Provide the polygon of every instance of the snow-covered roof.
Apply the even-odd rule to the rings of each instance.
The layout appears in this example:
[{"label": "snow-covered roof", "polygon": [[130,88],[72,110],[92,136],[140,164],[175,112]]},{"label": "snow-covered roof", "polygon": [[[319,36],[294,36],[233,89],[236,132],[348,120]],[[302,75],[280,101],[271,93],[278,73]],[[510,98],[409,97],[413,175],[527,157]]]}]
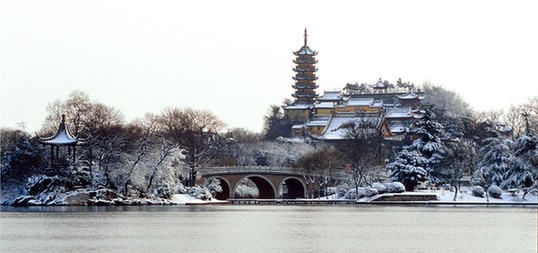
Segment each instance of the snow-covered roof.
[{"label": "snow-covered roof", "polygon": [[411,118],[413,117],[413,113],[411,112],[411,108],[387,108],[385,115],[386,118]]},{"label": "snow-covered roof", "polygon": [[[321,139],[330,140],[341,140],[346,139],[348,132],[347,128],[344,127],[347,125],[367,125],[374,126],[377,128],[381,119],[379,115],[363,116],[362,117],[347,115],[337,115],[334,117],[332,117],[329,123],[321,137]],[[372,129],[372,131],[376,131],[378,129]],[[371,128],[370,126],[366,128]]]},{"label": "snow-covered roof", "polygon": [[324,91],[324,94],[317,99],[320,101],[337,101],[342,99],[342,96],[341,91]]},{"label": "snow-covered roof", "polygon": [[369,106],[373,105],[373,98],[350,98],[345,105],[348,106]]},{"label": "snow-covered roof", "polygon": [[382,107],[384,103],[383,100],[374,100],[372,104],[372,107]]},{"label": "snow-covered roof", "polygon": [[311,120],[307,122],[307,126],[309,127],[320,126],[326,126],[328,122],[328,120]]},{"label": "snow-covered roof", "polygon": [[334,108],[334,102],[320,102],[322,103],[314,104],[315,108],[320,109],[329,109]]},{"label": "snow-covered roof", "polygon": [[376,84],[370,85],[372,88],[377,89],[384,89],[388,88],[388,84],[387,86],[381,79],[380,77],[379,80]]},{"label": "snow-covered roof", "polygon": [[294,54],[299,55],[316,55],[317,53],[308,46],[306,45],[305,45],[298,50],[299,51],[294,52]]},{"label": "snow-covered roof", "polygon": [[48,137],[43,138],[38,136],[38,141],[43,144],[60,145],[76,145],[79,140],[75,137],[71,135],[67,127],[66,126],[65,119],[65,115],[62,115],[62,120],[57,131],[55,135]]},{"label": "snow-covered roof", "polygon": [[326,126],[329,122],[331,118],[331,116],[329,115],[316,115],[308,121],[307,124],[308,127],[319,126]]},{"label": "snow-covered roof", "polygon": [[409,90],[406,94],[402,95],[398,95],[396,96],[400,99],[406,100],[404,99],[422,99],[425,97],[421,96],[420,96],[415,93],[411,90]]},{"label": "snow-covered roof", "polygon": [[401,126],[393,126],[395,127],[390,127],[390,132],[393,134],[398,134],[405,133],[407,129],[405,127]]},{"label": "snow-covered roof", "polygon": [[283,106],[284,109],[289,110],[302,110],[311,108],[312,105],[311,104],[301,103],[297,103],[299,104],[295,104]]},{"label": "snow-covered roof", "polygon": [[410,123],[408,124],[406,124],[402,122],[398,122],[394,123],[389,123],[389,128],[391,133],[396,135],[401,134],[402,134],[409,131],[410,127],[409,128]]}]

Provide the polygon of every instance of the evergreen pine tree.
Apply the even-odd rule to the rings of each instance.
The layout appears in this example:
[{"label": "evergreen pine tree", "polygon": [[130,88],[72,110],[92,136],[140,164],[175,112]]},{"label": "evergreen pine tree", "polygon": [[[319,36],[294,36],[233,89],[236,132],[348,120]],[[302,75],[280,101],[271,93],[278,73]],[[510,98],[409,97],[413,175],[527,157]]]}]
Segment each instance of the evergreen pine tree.
[{"label": "evergreen pine tree", "polygon": [[407,191],[413,190],[419,182],[425,181],[429,178],[432,182],[439,183],[444,183],[442,175],[444,166],[443,161],[446,153],[444,144],[441,137],[444,133],[442,125],[432,120],[430,113],[427,110],[425,114],[421,119],[416,122],[415,128],[411,132],[417,139],[408,147],[399,153],[395,161],[387,166],[392,172],[392,179],[400,181],[405,185]]},{"label": "evergreen pine tree", "polygon": [[413,191],[418,184],[426,180],[428,174],[426,168],[428,160],[416,151],[413,150],[411,151],[405,149],[399,152],[395,160],[391,163],[386,166],[392,172],[391,177],[392,180],[401,182],[405,185],[406,191]]},{"label": "evergreen pine tree", "polygon": [[533,190],[538,190],[538,137],[533,133],[528,124],[527,118],[527,128],[526,133],[517,139],[515,145],[515,151],[508,161],[509,166],[504,175],[504,179],[501,185],[504,188],[523,188],[524,193],[523,198],[525,198],[526,194]]},{"label": "evergreen pine tree", "polygon": [[512,155],[513,142],[507,138],[504,138],[493,126],[487,129],[494,135],[484,140],[485,145],[480,150],[479,154],[478,171],[481,179],[479,183],[487,188],[492,185],[496,185],[500,186],[503,182],[506,174],[509,168],[509,160]]},{"label": "evergreen pine tree", "polygon": [[[406,180],[415,183],[415,180],[424,181],[429,177],[432,182],[439,183],[443,183],[444,181],[442,175],[444,167],[442,163],[446,153],[444,144],[441,137],[444,133],[443,126],[440,124],[432,120],[430,113],[427,111],[423,117],[417,121],[415,127],[411,132],[417,139],[407,148],[408,151],[399,158],[395,162],[399,163],[407,161],[401,157],[410,157],[411,159],[404,163],[407,166],[411,166],[416,168],[419,170],[411,170],[407,169],[402,171],[398,170],[393,170],[393,178],[401,178],[403,181],[402,175],[408,174],[412,178]],[[402,166],[397,164],[391,165],[389,163],[389,168],[397,169]],[[421,173],[415,173],[423,170],[426,172],[427,176],[421,176]],[[406,189],[412,185],[406,185]],[[415,184],[411,189],[414,189]],[[411,171],[416,171],[414,172],[408,173]]]}]

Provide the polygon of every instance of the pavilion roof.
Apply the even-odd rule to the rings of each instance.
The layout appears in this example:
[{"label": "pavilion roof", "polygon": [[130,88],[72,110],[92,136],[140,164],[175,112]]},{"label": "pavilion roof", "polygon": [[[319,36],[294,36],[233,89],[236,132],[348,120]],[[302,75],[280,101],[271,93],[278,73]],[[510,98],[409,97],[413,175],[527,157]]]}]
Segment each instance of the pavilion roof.
[{"label": "pavilion roof", "polygon": [[79,139],[71,134],[66,126],[65,119],[65,115],[62,115],[62,120],[55,135],[48,137],[42,137],[38,136],[38,141],[43,144],[54,145],[75,145],[78,143]]},{"label": "pavilion roof", "polygon": [[388,84],[387,86],[381,79],[380,77],[379,80],[376,84],[370,85],[372,88],[377,89],[384,89],[388,88]]},{"label": "pavilion roof", "polygon": [[417,98],[421,100],[425,97],[419,95],[415,93],[411,90],[409,90],[406,94],[402,95],[398,95],[397,97],[402,100],[417,99]]}]

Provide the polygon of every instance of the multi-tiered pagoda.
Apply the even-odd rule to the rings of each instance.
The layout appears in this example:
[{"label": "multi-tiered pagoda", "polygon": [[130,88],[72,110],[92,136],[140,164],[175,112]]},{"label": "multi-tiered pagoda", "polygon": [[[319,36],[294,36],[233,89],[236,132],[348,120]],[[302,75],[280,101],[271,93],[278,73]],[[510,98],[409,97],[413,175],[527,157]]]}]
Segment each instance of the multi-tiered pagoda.
[{"label": "multi-tiered pagoda", "polygon": [[293,61],[296,65],[294,69],[295,75],[293,78],[295,80],[295,84],[292,86],[295,90],[294,94],[291,95],[295,98],[295,104],[313,104],[317,96],[316,92],[316,88],[319,88],[316,84],[317,77],[316,74],[317,69],[315,65],[317,62],[316,58],[317,52],[312,50],[307,44],[307,37],[308,37],[306,28],[305,27],[304,40],[304,45],[297,51],[293,53],[297,58]]},{"label": "multi-tiered pagoda", "polygon": [[317,62],[316,58],[317,52],[312,50],[307,44],[307,37],[308,37],[306,28],[305,27],[304,38],[304,44],[298,51],[293,52],[296,57],[294,61],[295,65],[293,69],[295,73],[294,79],[295,83],[292,87],[295,91],[291,96],[295,98],[294,103],[283,106],[285,113],[286,119],[291,123],[298,126],[309,120],[314,108],[317,96],[316,89],[318,86],[316,83],[317,77],[316,75],[317,69],[315,65]]}]

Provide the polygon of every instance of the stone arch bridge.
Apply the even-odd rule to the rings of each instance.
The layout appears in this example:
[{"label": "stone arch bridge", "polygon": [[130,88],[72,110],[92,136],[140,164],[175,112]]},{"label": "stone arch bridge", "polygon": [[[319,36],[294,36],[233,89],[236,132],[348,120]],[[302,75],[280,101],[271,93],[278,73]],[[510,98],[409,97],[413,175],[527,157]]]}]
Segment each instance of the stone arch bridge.
[{"label": "stone arch bridge", "polygon": [[[304,198],[307,194],[307,183],[303,176],[303,173],[295,169],[288,167],[250,166],[229,166],[225,167],[213,167],[202,170],[200,170],[197,179],[197,183],[202,184],[206,179],[215,178],[219,179],[222,187],[222,192],[218,193],[216,199],[226,199],[235,198],[235,189],[247,179],[252,181],[257,187],[259,191],[259,199],[269,199],[282,198],[287,199]],[[311,188],[313,189],[320,188],[318,183]]]}]

